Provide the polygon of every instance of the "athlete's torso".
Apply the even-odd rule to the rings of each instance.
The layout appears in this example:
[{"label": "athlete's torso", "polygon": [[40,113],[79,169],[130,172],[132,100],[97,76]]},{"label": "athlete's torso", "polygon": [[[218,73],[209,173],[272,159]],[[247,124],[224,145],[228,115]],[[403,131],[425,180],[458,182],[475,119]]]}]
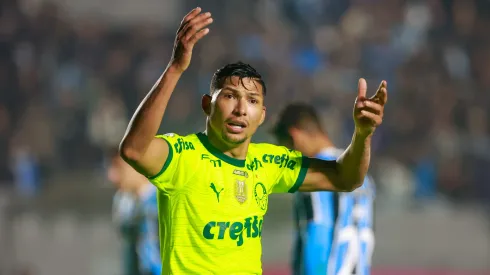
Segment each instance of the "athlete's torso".
[{"label": "athlete's torso", "polygon": [[267,211],[268,195],[274,192],[286,192],[292,189],[301,170],[302,156],[297,152],[288,151],[284,148],[266,144],[251,144],[246,160],[237,160],[222,154],[209,144],[205,135],[197,134],[184,137],[169,135],[163,137],[172,147],[171,159],[162,174],[150,180],[159,188],[159,207],[163,269],[162,274],[261,274],[261,232],[263,224],[263,217]]}]

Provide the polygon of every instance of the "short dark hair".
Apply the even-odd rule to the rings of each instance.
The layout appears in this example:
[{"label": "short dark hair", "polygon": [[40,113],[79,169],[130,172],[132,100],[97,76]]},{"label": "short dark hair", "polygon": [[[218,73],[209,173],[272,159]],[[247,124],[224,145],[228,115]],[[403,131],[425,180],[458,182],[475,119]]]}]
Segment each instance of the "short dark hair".
[{"label": "short dark hair", "polygon": [[213,93],[216,89],[220,89],[227,78],[235,76],[239,77],[239,79],[241,82],[243,78],[249,78],[254,79],[262,85],[263,91],[263,95],[266,96],[266,87],[265,83],[262,78],[261,74],[259,74],[255,68],[248,64],[238,61],[238,62],[225,65],[225,66],[217,70],[214,74],[211,81],[210,88],[210,92]]},{"label": "short dark hair", "polygon": [[279,140],[290,139],[289,128],[294,127],[307,131],[312,132],[316,131],[323,132],[320,119],[316,111],[313,106],[308,104],[302,103],[294,103],[286,106],[282,111],[279,116],[276,124],[271,131],[274,136]]}]

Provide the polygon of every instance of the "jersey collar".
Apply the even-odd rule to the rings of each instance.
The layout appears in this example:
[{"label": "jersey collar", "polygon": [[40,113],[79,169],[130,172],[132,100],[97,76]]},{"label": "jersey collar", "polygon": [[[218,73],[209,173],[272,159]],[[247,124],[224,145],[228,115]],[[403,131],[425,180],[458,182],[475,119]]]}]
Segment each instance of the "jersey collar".
[{"label": "jersey collar", "polygon": [[317,155],[333,155],[340,149],[338,149],[334,147],[326,147],[320,151]]},{"label": "jersey collar", "polygon": [[336,158],[342,154],[343,152],[343,150],[339,148],[333,147],[325,147],[325,148],[321,150],[317,155],[316,153],[316,157],[324,158],[325,157],[332,157]]},{"label": "jersey collar", "polygon": [[205,148],[212,154],[219,159],[225,162],[234,166],[241,167],[245,167],[245,160],[240,160],[235,158],[229,157],[231,156],[226,155],[218,149],[213,146],[209,141],[207,135],[201,132],[200,132],[196,134],[198,138]]}]

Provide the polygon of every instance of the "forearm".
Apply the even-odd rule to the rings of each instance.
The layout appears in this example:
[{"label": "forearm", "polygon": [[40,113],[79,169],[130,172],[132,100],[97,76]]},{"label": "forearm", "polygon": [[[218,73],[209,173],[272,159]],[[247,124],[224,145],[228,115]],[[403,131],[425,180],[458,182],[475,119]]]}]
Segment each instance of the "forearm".
[{"label": "forearm", "polygon": [[121,143],[121,150],[124,155],[138,154],[144,154],[158,130],[160,126],[170,98],[182,73],[171,66],[169,66],[161,76],[140,104],[134,114],[129,124],[124,137]]},{"label": "forearm", "polygon": [[351,143],[342,155],[338,159],[338,174],[340,179],[343,184],[343,189],[348,190],[353,190],[362,185],[363,182],[368,170],[370,162],[371,140],[372,135],[365,136],[356,132],[353,136]]}]

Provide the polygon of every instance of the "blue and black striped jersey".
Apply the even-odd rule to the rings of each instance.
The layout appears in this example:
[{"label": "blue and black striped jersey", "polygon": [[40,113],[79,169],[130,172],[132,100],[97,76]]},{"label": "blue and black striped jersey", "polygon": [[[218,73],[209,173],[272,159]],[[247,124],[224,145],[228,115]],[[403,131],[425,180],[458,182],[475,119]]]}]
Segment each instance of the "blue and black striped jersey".
[{"label": "blue and black striped jersey", "polygon": [[156,188],[148,183],[148,188],[144,194],[138,198],[131,194],[122,192],[118,192],[114,197],[113,216],[115,221],[120,229],[123,239],[123,274],[130,275],[159,275],[161,271],[161,262],[159,246],[158,215]]},{"label": "blue and black striped jersey", "polygon": [[[374,244],[373,223],[373,204],[375,192],[375,187],[371,177],[366,177],[363,186],[351,193],[322,192],[300,193],[295,194],[294,209],[296,236],[292,265],[293,275],[353,275],[369,275]],[[323,151],[315,157],[327,160],[335,160],[343,151],[338,149],[330,148]]]}]

